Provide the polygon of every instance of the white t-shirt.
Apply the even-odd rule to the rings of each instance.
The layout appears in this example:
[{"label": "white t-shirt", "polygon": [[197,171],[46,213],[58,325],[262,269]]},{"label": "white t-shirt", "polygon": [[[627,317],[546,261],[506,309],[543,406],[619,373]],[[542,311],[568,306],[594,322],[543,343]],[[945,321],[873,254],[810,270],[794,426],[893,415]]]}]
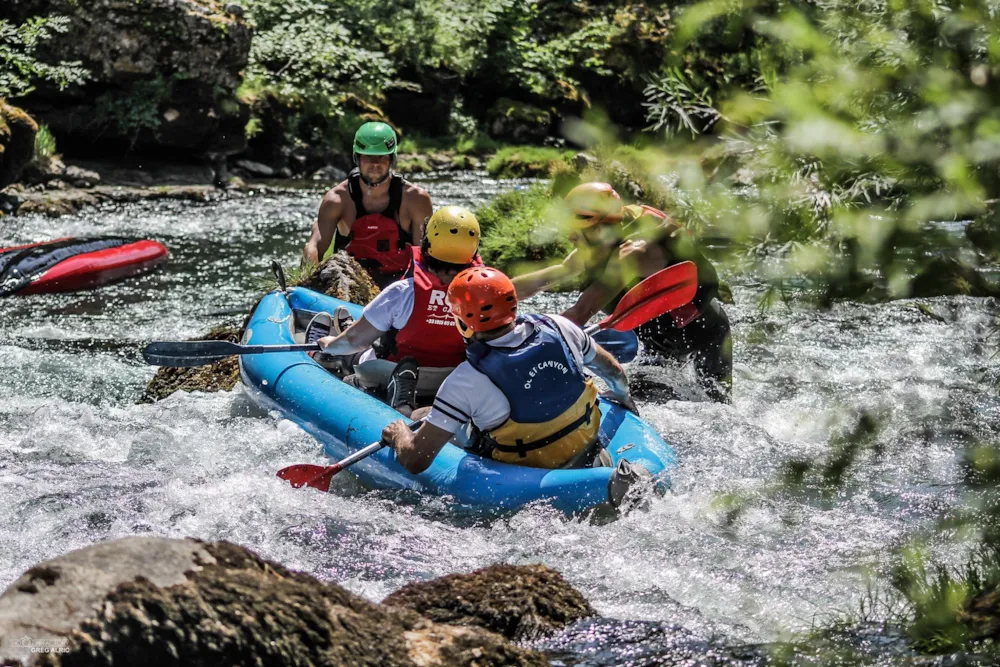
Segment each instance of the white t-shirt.
[{"label": "white t-shirt", "polygon": [[[439,389],[426,421],[450,433],[454,433],[471,420],[480,430],[488,430],[498,427],[510,417],[510,405],[506,397],[492,381],[465,360],[446,379]],[[578,326],[560,315],[549,315],[548,317],[561,333],[576,362],[581,368],[591,363],[596,355],[595,342]],[[534,331],[534,325],[528,322],[521,322],[509,334],[487,342],[490,347],[516,347],[525,341]]]},{"label": "white t-shirt", "polygon": [[[391,329],[401,330],[406,324],[412,313],[415,301],[414,283],[412,278],[406,278],[392,283],[386,287],[370,302],[364,307],[363,316],[370,324],[380,331],[387,332]],[[357,363],[363,363],[377,358],[374,348],[369,348],[362,353]]]},{"label": "white t-shirt", "polygon": [[401,330],[406,324],[411,316],[415,300],[415,294],[413,278],[407,278],[392,283],[385,288],[370,302],[364,308],[363,315],[367,321],[380,331],[386,332],[392,329]]}]

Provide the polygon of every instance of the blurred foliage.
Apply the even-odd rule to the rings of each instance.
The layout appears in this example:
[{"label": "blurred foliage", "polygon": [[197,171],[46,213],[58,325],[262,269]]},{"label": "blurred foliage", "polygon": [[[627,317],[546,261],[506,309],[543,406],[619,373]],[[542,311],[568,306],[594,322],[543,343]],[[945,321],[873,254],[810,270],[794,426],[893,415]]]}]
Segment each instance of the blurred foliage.
[{"label": "blurred foliage", "polygon": [[[660,139],[637,137],[623,150],[618,134],[598,121],[567,128],[567,137],[590,148],[601,160],[586,176],[632,183],[623,195],[665,209],[701,234],[723,239],[738,251],[736,260],[764,266],[772,282],[813,285],[821,303],[867,295],[908,296],[912,279],[936,258],[949,258],[958,267],[948,281],[969,284],[968,294],[995,294],[995,284],[972,285],[962,267],[976,268],[982,257],[966,239],[943,228],[941,221],[977,220],[970,233],[981,247],[997,239],[996,203],[1000,197],[1000,16],[991,2],[824,1],[807,4],[714,0],[677,9],[672,54],[658,71],[647,76],[646,117]],[[934,270],[957,267],[939,263]]]},{"label": "blurred foliage", "polygon": [[36,52],[43,43],[68,30],[69,19],[62,17],[33,17],[18,26],[0,18],[0,98],[14,98],[28,95],[39,82],[46,82],[62,89],[70,85],[83,83],[90,73],[78,62],[61,62],[56,65],[45,64],[36,58]]},{"label": "blurred foliage", "polygon": [[503,193],[475,210],[475,214],[480,224],[482,233],[481,255],[486,263],[513,275],[534,267],[548,265],[562,260],[572,249],[572,245],[557,225],[545,223],[553,217],[551,211],[553,202],[548,185],[537,184],[529,187]]},{"label": "blurred foliage", "polygon": [[35,139],[32,162],[36,164],[41,164],[46,162],[52,158],[56,157],[57,149],[56,140],[47,125],[40,124]]},{"label": "blurred foliage", "polygon": [[561,170],[568,168],[570,160],[575,155],[575,151],[547,147],[525,146],[509,146],[501,149],[486,163],[486,171],[491,177],[500,178],[549,177]]},{"label": "blurred foliage", "polygon": [[[626,200],[649,203],[668,212],[706,240],[719,241],[729,248],[730,269],[748,269],[763,282],[761,299],[776,304],[790,292],[812,294],[824,308],[839,298],[888,298],[945,294],[996,295],[996,280],[979,268],[996,258],[1000,226],[996,205],[1000,198],[1000,2],[977,0],[821,0],[805,3],[711,0],[677,9],[671,56],[646,78],[647,135],[628,138],[602,119],[568,125],[567,138],[586,147],[595,158],[582,165],[576,178],[609,180]],[[893,610],[864,613],[899,627],[915,649],[928,653],[959,652],[996,655],[1000,625],[1000,448],[964,440],[963,504],[946,509],[926,537],[901,545],[893,571],[875,581]],[[721,498],[717,507],[722,528],[737,523],[752,504],[786,494],[822,504],[849,493],[859,465],[885,455],[882,416],[871,412],[832,428],[826,456],[790,461],[757,498],[733,494]],[[968,554],[962,566],[941,564],[942,544],[948,554]]]}]

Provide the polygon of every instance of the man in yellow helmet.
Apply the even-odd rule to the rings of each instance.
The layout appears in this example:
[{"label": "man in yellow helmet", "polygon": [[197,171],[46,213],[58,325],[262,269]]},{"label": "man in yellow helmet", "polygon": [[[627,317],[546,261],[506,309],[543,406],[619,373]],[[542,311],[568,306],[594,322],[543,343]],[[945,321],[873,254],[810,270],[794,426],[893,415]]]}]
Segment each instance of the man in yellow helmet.
[{"label": "man in yellow helmet", "polygon": [[317,339],[325,353],[331,355],[350,355],[364,351],[354,366],[355,383],[366,388],[385,388],[389,405],[408,414],[416,405],[418,396],[432,397],[448,373],[465,359],[464,342],[456,327],[445,295],[452,278],[466,268],[483,264],[478,255],[480,225],[471,211],[455,206],[447,206],[434,213],[427,222],[420,247],[411,249],[412,261],[403,278],[387,286],[365,309],[362,317],[340,333]]},{"label": "man in yellow helmet", "polygon": [[565,279],[582,274],[586,276],[587,284],[576,303],[562,314],[581,326],[599,311],[611,312],[627,291],[643,279],[671,265],[688,260],[694,262],[698,271],[698,290],[690,304],[640,326],[635,332],[645,345],[665,357],[679,359],[692,358],[699,381],[710,398],[720,402],[730,402],[732,363],[730,328],[728,317],[717,300],[718,280],[715,268],[696,248],[689,234],[663,212],[646,205],[624,205],[618,193],[608,183],[583,183],[567,193],[565,201],[572,216],[570,236],[577,248],[560,264],[513,278],[520,299],[524,299]]}]

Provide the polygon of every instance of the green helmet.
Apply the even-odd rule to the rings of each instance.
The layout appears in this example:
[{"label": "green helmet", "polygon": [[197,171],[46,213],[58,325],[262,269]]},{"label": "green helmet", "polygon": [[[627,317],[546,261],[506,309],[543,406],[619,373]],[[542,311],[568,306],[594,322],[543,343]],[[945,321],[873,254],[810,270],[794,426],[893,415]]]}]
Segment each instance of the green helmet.
[{"label": "green helmet", "polygon": [[396,155],[397,149],[397,137],[391,126],[382,122],[367,122],[358,129],[355,135],[353,146],[354,159],[357,164],[358,155]]}]

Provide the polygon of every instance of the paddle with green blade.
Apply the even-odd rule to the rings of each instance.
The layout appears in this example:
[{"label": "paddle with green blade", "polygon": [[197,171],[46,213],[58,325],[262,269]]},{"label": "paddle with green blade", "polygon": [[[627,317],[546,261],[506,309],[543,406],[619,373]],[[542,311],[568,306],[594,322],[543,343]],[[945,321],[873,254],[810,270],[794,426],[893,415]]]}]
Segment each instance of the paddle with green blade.
[{"label": "paddle with green blade", "polygon": [[[690,302],[697,288],[697,271],[693,262],[683,262],[663,270],[646,279],[627,293],[613,313],[600,322],[587,328],[588,334],[603,329],[627,331]],[[381,441],[372,444],[330,466],[322,466],[310,464],[296,464],[279,470],[277,476],[290,482],[295,489],[306,485],[327,492],[333,476],[349,466],[379,451],[387,444]],[[409,426],[415,432],[423,422],[418,420]]]}]

